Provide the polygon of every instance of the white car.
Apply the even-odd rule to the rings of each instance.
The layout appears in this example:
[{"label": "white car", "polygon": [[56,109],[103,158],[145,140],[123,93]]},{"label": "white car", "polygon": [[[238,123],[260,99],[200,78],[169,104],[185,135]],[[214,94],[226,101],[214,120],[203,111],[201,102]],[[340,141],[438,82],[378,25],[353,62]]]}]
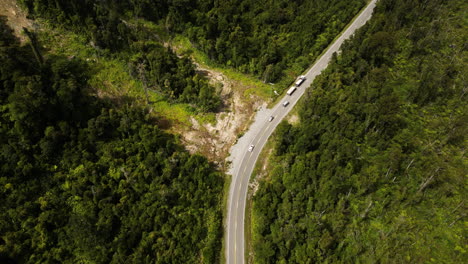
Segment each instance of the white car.
[{"label": "white car", "polygon": [[282,106],[283,104],[283,107],[285,107],[289,105],[289,101],[284,101],[286,102],[283,102]]},{"label": "white car", "polygon": [[250,145],[248,149],[249,152],[252,152],[254,148],[254,145]]},{"label": "white car", "polygon": [[300,78],[296,81],[295,85],[298,87],[303,83],[305,79]]},{"label": "white car", "polygon": [[274,118],[274,116],[270,116],[268,120],[270,123]]}]

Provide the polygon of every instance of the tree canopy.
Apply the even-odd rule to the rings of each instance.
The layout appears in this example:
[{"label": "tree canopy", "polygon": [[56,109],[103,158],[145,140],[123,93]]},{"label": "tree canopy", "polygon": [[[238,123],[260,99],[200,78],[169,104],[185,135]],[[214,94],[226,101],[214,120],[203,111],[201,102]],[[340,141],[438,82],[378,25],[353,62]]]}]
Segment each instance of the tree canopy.
[{"label": "tree canopy", "polygon": [[371,21],[346,42],[340,55],[334,57],[330,66],[317,78],[299,106],[300,124],[293,126],[283,121],[275,135],[275,155],[271,158],[268,178],[262,179],[258,192],[254,195],[252,227],[255,263],[460,263],[466,261],[466,183],[467,167],[465,154],[468,117],[466,98],[466,21],[463,17],[467,6],[465,1],[420,1],[380,0]]},{"label": "tree canopy", "polygon": [[28,46],[20,47],[4,23],[0,21],[0,122],[0,261],[14,261],[20,263],[210,263],[220,262],[222,219],[221,207],[223,176],[202,156],[188,154],[180,144],[177,137],[159,130],[157,117],[149,114],[147,109],[129,102],[122,105],[116,105],[93,96],[87,83],[90,74],[86,63],[79,60],[49,55],[41,65]]},{"label": "tree canopy", "polygon": [[19,0],[28,9],[30,16],[47,19],[55,26],[72,30],[87,37],[90,44],[104,56],[115,57],[129,62],[129,70],[135,78],[142,81],[148,90],[164,94],[172,102],[188,103],[201,112],[216,112],[222,104],[218,91],[201,76],[195,72],[195,65],[186,57],[179,58],[172,49],[163,46],[163,41],[154,32],[150,32],[139,24],[133,22],[132,18],[141,18],[153,21],[161,19],[167,14],[164,1],[112,1],[50,0]]},{"label": "tree canopy", "polygon": [[309,66],[363,6],[366,0],[316,0],[312,1],[302,0],[291,1],[287,0],[246,0],[224,1],[205,0],[139,1],[131,0],[119,1],[45,0],[19,0],[35,16],[40,16],[76,29],[87,34],[97,45],[114,51],[125,49],[134,41],[141,39],[140,33],[129,28],[129,20],[137,18],[163,25],[170,34],[178,33],[187,36],[197,48],[204,52],[214,62],[234,68],[241,72],[254,75],[266,82],[275,82],[285,79],[289,81]]}]

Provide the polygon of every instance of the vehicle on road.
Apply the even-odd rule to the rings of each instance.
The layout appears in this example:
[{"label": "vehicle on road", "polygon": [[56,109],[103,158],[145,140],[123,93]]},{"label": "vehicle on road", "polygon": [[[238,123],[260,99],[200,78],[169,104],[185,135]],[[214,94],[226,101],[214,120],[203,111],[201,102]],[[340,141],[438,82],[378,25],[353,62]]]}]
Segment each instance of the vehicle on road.
[{"label": "vehicle on road", "polygon": [[291,96],[296,90],[298,88],[296,86],[292,86],[287,92],[287,95]]},{"label": "vehicle on road", "polygon": [[298,79],[295,84],[296,86],[300,86],[306,79],[307,78],[303,75],[301,75]]},{"label": "vehicle on road", "polygon": [[[276,126],[293,108],[287,106],[291,103],[295,104],[299,98],[304,94],[302,89],[312,81],[327,67],[333,57],[333,53],[338,52],[343,42],[354,34],[356,30],[365,24],[371,17],[375,6],[378,0],[370,0],[368,5],[353,21],[350,25],[335,41],[311,67],[307,74],[307,84],[302,76],[298,77],[291,86],[296,86],[298,91],[293,98],[285,95],[272,110],[278,112],[268,112],[274,116],[274,123],[265,122],[264,118],[256,120],[251,126],[253,132],[242,142],[238,142],[239,146],[245,152],[244,146],[250,146],[248,153],[243,152],[241,155],[233,157],[232,166],[233,173],[229,190],[225,238],[225,264],[241,264],[248,263],[246,256],[250,258],[245,249],[250,249],[246,242],[246,238],[250,237],[250,232],[246,232],[244,225],[246,217],[246,205],[250,203],[248,199],[250,177],[254,169],[262,148],[266,143],[269,137],[274,131]],[[258,149],[253,153],[254,146],[247,143],[249,142],[254,143]],[[300,79],[300,85],[304,85],[304,87],[299,87],[294,83]],[[272,89],[275,95],[279,95],[276,90]],[[230,154],[235,155],[237,151],[235,151]],[[313,86],[307,89],[313,89]]]},{"label": "vehicle on road", "polygon": [[268,120],[270,123],[274,118],[274,116],[270,116]]}]

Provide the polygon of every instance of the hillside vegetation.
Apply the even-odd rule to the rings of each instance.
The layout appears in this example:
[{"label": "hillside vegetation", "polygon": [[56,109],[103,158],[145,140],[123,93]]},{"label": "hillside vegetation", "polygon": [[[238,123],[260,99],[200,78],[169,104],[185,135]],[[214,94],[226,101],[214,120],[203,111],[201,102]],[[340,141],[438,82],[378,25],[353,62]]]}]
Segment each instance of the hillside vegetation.
[{"label": "hillside vegetation", "polygon": [[221,204],[224,176],[201,156],[188,154],[175,137],[160,130],[157,125],[158,117],[149,114],[147,109],[136,104],[129,98],[119,105],[94,97],[87,82],[91,71],[86,63],[77,59],[65,58],[48,54],[42,58],[28,46],[19,47],[17,41],[1,19],[0,29],[0,142],[0,262],[14,261],[20,263],[199,263],[216,263],[220,260],[222,220]]},{"label": "hillside vegetation", "polygon": [[145,26],[144,21],[126,21],[130,18],[126,14],[130,4],[125,1],[106,1],[102,2],[90,1],[78,1],[18,0],[26,8],[32,17],[43,18],[49,21],[57,28],[70,29],[85,37],[94,48],[99,56],[118,59],[127,62],[125,67],[132,77],[142,82],[150,92],[163,95],[164,99],[172,103],[188,103],[198,111],[207,112],[217,111],[221,104],[221,101],[217,92],[207,81],[195,72],[195,67],[189,59],[185,57],[180,58],[170,49],[163,46],[164,38],[166,33],[154,28]]},{"label": "hillside vegetation", "polygon": [[248,73],[265,82],[275,81],[286,76],[286,69],[292,70],[290,78],[305,69],[365,2],[363,0],[343,1],[267,1],[163,1],[17,0],[31,18],[39,20],[40,30],[25,34],[30,41],[21,47],[1,18],[0,25],[0,184],[0,262],[41,263],[215,263],[221,262],[222,196],[223,176],[202,156],[188,154],[179,143],[179,137],[165,133],[158,127],[171,111],[156,108],[155,104],[179,105],[185,115],[218,111],[221,106],[220,93],[196,72],[194,64],[185,56],[177,56],[168,43],[175,36],[190,40],[197,53],[205,53],[215,63],[239,72]]},{"label": "hillside vegetation", "polygon": [[283,122],[276,132],[275,154],[270,161],[269,175],[262,180],[253,205],[253,239],[256,263],[465,263],[467,258],[466,205],[467,192],[466,179],[468,172],[466,155],[468,127],[468,108],[466,91],[468,75],[466,1],[433,0],[428,1],[380,0],[371,21],[344,45],[342,54],[334,57],[330,66],[314,83],[299,106],[300,124],[295,127]]},{"label": "hillside vegetation", "polygon": [[[219,164],[223,164],[229,147],[247,126],[259,106],[273,101],[284,91],[295,77],[309,66],[322,50],[363,6],[364,0],[340,1],[264,1],[260,2],[249,0],[223,1],[202,0],[192,1],[146,1],[32,0],[16,0],[20,5],[39,26],[36,31],[41,48],[55,55],[78,58],[87,61],[94,70],[88,82],[101,98],[108,97],[118,101],[129,96],[142,104],[146,104],[165,119],[163,128],[181,135],[181,140],[192,153],[201,153]],[[284,19],[276,20],[277,13],[285,14]]]},{"label": "hillside vegetation", "polygon": [[265,82],[277,82],[284,79],[286,85],[312,63],[353,17],[364,5],[366,1],[362,0],[317,0],[313,1],[305,0],[292,1],[286,0],[239,0],[235,1],[199,1],[194,12],[191,6],[172,8],[167,19],[183,17],[188,23],[183,24],[175,22],[174,28],[183,32],[203,51],[214,61],[230,66],[244,73],[248,73],[256,76]]},{"label": "hillside vegetation", "polygon": [[276,82],[284,79],[286,85],[311,64],[353,17],[365,4],[366,0],[318,0],[312,1],[302,0],[296,1],[246,0],[224,1],[203,0],[149,1],[117,0],[105,1],[19,0],[33,16],[42,17],[84,33],[99,47],[113,51],[130,50],[135,53],[134,41],[151,38],[161,41],[164,34],[141,35],[145,30],[134,22],[143,20],[152,22],[163,27],[169,35],[182,34],[188,37],[196,48],[207,54],[212,61],[255,76],[265,82]]}]

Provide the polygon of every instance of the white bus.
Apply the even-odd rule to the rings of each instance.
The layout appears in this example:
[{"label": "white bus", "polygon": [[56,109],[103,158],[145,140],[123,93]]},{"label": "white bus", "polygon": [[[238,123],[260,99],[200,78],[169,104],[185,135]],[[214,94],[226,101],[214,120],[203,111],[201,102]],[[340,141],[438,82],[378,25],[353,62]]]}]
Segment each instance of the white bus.
[{"label": "white bus", "polygon": [[298,88],[296,86],[292,86],[287,92],[287,95],[291,96],[296,90]]}]

